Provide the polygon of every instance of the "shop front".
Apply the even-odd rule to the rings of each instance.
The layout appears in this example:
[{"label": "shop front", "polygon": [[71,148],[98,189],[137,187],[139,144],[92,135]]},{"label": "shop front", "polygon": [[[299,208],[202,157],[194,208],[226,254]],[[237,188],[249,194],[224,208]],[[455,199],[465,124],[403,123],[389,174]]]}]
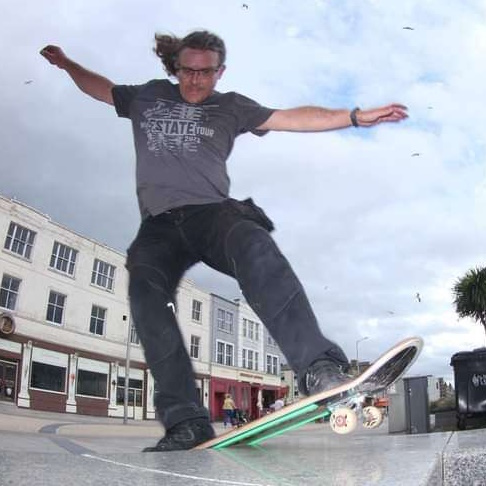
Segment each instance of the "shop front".
[{"label": "shop front", "polygon": [[274,403],[277,398],[284,396],[286,388],[273,383],[267,383],[271,380],[276,382],[275,377],[267,377],[266,375],[248,371],[235,370],[234,377],[222,377],[212,376],[210,387],[210,416],[212,421],[223,421],[223,413],[222,408],[224,400],[226,394],[231,394],[237,408],[250,420],[256,419],[267,413],[271,410],[270,406]]},{"label": "shop front", "polygon": [[[117,361],[97,355],[38,341],[33,341],[11,336],[7,339],[0,337],[0,401],[9,401],[21,407],[37,410],[98,416],[124,416],[124,392],[125,372],[124,367],[119,365]],[[128,418],[140,420],[148,416],[147,382],[152,383],[145,375],[149,373],[142,363],[132,363],[128,391]]]}]

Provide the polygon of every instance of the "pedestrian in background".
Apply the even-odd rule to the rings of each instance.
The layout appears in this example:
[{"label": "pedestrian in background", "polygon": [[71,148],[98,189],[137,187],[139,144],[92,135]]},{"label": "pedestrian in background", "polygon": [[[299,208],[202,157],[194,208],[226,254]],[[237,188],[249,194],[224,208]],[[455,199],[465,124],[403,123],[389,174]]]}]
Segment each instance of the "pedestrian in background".
[{"label": "pedestrian in background", "polygon": [[222,407],[224,415],[224,422],[223,424],[225,429],[228,422],[231,427],[233,425],[236,406],[231,394],[227,394],[226,393],[224,402]]}]

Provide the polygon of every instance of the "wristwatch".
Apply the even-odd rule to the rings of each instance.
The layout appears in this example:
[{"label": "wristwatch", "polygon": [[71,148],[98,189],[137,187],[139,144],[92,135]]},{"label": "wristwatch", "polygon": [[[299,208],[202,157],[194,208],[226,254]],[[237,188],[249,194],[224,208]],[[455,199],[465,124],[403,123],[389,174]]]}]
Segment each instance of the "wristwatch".
[{"label": "wristwatch", "polygon": [[357,107],[350,112],[350,116],[351,122],[354,127],[359,127],[359,124],[357,120],[357,112],[361,110],[359,109],[361,108]]}]

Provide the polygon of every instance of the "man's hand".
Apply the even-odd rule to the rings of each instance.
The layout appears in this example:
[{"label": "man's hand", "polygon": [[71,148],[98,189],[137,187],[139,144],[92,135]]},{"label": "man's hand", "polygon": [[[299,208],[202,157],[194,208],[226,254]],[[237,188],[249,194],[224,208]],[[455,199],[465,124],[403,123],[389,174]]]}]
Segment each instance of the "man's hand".
[{"label": "man's hand", "polygon": [[408,116],[406,106],[399,104],[391,104],[383,107],[366,110],[358,110],[356,113],[356,119],[359,126],[370,127],[385,122],[398,122],[407,118]]},{"label": "man's hand", "polygon": [[52,64],[64,70],[69,60],[61,48],[57,46],[52,45],[48,45],[41,50],[40,54],[45,58]]},{"label": "man's hand", "polygon": [[39,53],[52,64],[67,72],[78,87],[85,93],[97,100],[113,105],[112,89],[114,85],[110,80],[100,75],[85,68],[68,58],[60,47],[53,45],[47,45]]}]

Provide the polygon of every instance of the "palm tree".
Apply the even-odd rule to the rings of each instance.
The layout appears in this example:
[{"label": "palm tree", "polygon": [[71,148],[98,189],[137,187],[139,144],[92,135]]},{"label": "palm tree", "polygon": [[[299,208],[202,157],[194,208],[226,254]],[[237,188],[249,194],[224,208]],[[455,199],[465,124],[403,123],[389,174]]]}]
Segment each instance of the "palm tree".
[{"label": "palm tree", "polygon": [[469,270],[462,278],[458,279],[453,288],[454,299],[454,303],[456,307],[456,311],[460,317],[471,317],[482,324],[486,333],[486,267],[484,268],[477,268]]}]

